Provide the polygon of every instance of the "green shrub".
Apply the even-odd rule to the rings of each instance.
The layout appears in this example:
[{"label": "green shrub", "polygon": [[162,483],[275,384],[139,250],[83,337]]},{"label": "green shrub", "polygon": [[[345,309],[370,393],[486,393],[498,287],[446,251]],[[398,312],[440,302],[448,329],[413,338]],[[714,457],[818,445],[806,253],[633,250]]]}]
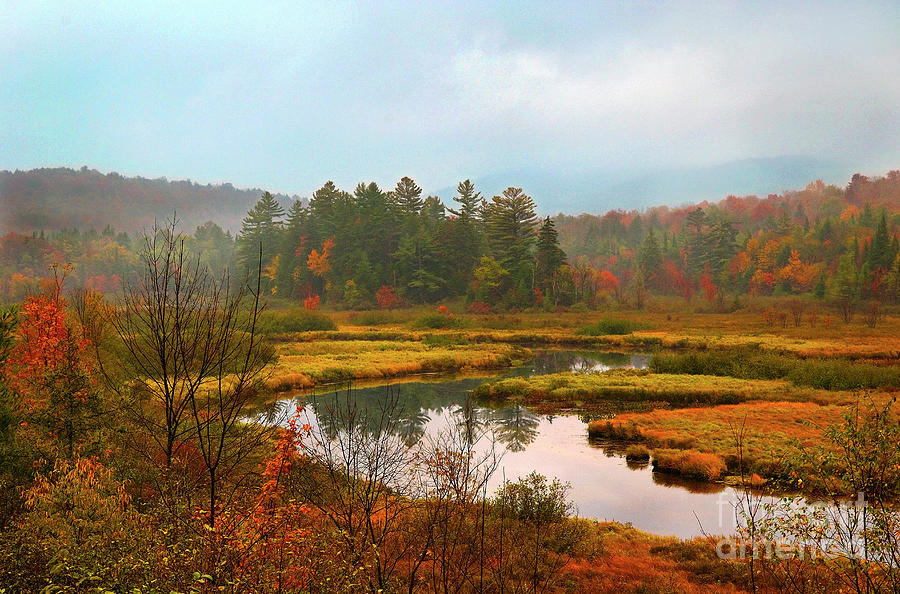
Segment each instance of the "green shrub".
[{"label": "green shrub", "polygon": [[402,323],[404,316],[392,312],[372,310],[360,312],[351,316],[349,320],[352,324],[360,326],[373,326]]},{"label": "green shrub", "polygon": [[459,319],[452,316],[439,313],[428,313],[414,320],[412,324],[413,328],[420,329],[446,329],[459,328],[461,324]]},{"label": "green shrub", "polygon": [[627,335],[637,330],[646,329],[646,325],[641,323],[629,320],[610,318],[605,318],[595,323],[582,328],[575,333],[579,335],[595,336],[614,335]]},{"label": "green shrub", "polygon": [[840,359],[810,360],[771,353],[758,353],[744,349],[696,352],[674,354],[653,354],[648,368],[656,373],[727,376],[742,379],[785,379],[798,386],[830,390],[842,390],[888,388],[900,387],[900,368],[878,366],[852,362]]},{"label": "green shrub", "polygon": [[633,461],[648,461],[650,458],[650,451],[646,446],[639,444],[632,444],[626,449],[625,456],[626,460]]},{"label": "green shrub", "polygon": [[337,330],[337,324],[327,315],[303,309],[295,309],[287,311],[272,311],[261,314],[258,323],[260,332],[264,334],[281,334],[294,332],[323,331]]},{"label": "green shrub", "polygon": [[533,471],[515,482],[508,481],[498,489],[493,505],[496,508],[503,508],[508,515],[519,520],[540,525],[545,525],[549,523],[561,522],[571,514],[574,508],[573,504],[567,500],[567,493],[571,487],[568,483],[561,483],[556,477],[551,481],[544,476]]}]

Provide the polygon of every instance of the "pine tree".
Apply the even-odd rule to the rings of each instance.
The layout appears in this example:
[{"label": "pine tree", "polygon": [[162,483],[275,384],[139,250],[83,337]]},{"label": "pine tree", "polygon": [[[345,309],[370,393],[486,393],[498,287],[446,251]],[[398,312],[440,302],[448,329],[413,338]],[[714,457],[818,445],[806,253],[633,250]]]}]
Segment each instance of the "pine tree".
[{"label": "pine tree", "polygon": [[237,240],[238,264],[241,269],[255,275],[259,263],[260,247],[262,250],[262,267],[267,266],[278,252],[281,227],[280,218],[284,216],[283,210],[270,192],[264,192],[259,200],[242,221],[242,228]]},{"label": "pine tree", "polygon": [[494,196],[491,202],[487,204],[485,211],[485,225],[491,249],[496,259],[502,267],[510,272],[516,292],[516,301],[523,302],[529,298],[533,287],[533,269],[534,261],[532,250],[535,240],[534,230],[537,220],[534,202],[521,188],[509,187],[499,196]]},{"label": "pine tree", "polygon": [[566,253],[559,247],[558,234],[550,217],[546,217],[539,230],[538,235],[536,253],[536,284],[546,292],[549,288],[552,279],[559,267],[566,263]]},{"label": "pine tree", "polygon": [[276,272],[276,284],[278,294],[287,297],[300,297],[299,288],[299,281],[304,275],[304,261],[305,255],[303,251],[303,228],[306,222],[306,212],[301,201],[296,199],[290,206],[282,233],[278,253],[278,266]]},{"label": "pine tree", "polygon": [[410,177],[403,177],[397,184],[393,192],[394,199],[400,211],[404,214],[409,216],[418,214],[424,204],[424,200],[421,196],[423,191]]},{"label": "pine tree", "polygon": [[484,202],[480,193],[476,191],[474,185],[470,180],[466,179],[458,184],[457,189],[457,196],[453,196],[453,200],[459,204],[459,210],[447,209],[462,220],[468,220],[473,221],[479,218]]}]

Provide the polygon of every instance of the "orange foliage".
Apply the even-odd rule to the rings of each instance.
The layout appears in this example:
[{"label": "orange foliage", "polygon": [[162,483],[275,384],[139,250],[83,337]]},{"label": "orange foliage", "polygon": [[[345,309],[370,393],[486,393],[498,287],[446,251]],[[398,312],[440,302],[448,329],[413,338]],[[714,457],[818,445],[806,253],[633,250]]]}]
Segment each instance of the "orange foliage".
[{"label": "orange foliage", "polygon": [[309,253],[307,260],[307,265],[309,269],[314,275],[322,277],[331,269],[331,264],[329,260],[330,251],[334,244],[333,237],[326,240],[323,244],[321,254],[314,249]]},{"label": "orange foliage", "polygon": [[399,305],[400,299],[395,292],[393,288],[385,285],[384,285],[376,291],[376,301],[381,309],[391,309]]},{"label": "orange foliage", "polygon": [[845,222],[851,219],[859,216],[860,212],[856,206],[851,204],[842,212],[840,216],[840,220]]},{"label": "orange foliage", "polygon": [[776,277],[780,281],[784,281],[790,284],[795,291],[804,291],[809,290],[816,279],[818,268],[812,265],[803,263],[800,258],[797,250],[791,250],[791,255],[788,264],[779,270]]},{"label": "orange foliage", "polygon": [[619,288],[619,282],[616,276],[608,270],[604,269],[599,274],[597,280],[597,286],[599,290],[611,292]]},{"label": "orange foliage", "polygon": [[308,310],[314,310],[318,309],[320,301],[320,297],[317,293],[311,296],[304,299],[304,307]]}]

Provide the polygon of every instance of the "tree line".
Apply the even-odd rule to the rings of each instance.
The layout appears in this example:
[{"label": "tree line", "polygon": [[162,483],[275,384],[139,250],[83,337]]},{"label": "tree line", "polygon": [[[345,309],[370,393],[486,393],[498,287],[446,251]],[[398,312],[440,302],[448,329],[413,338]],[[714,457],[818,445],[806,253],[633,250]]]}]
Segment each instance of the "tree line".
[{"label": "tree line", "polygon": [[[253,278],[258,251],[262,249],[261,283],[267,295],[313,307],[327,304],[344,308],[389,307],[463,298],[472,312],[525,308],[643,306],[650,296],[680,297],[690,307],[726,310],[755,295],[799,296],[835,302],[848,315],[862,303],[894,302],[900,295],[900,266],[897,232],[900,219],[900,171],[878,178],[855,175],[844,189],[815,181],[802,190],[762,198],[730,196],[720,202],[673,208],[663,206],[640,211],[613,210],[601,215],[537,217],[534,200],[521,188],[510,187],[497,196],[485,199],[470,180],[461,181],[449,206],[434,196],[425,196],[415,181],[405,176],[389,191],[373,183],[361,183],[350,193],[328,181],[307,200],[284,201],[266,192],[248,212],[236,237],[212,221],[199,226],[185,241],[212,270],[236,270]],[[46,268],[54,262],[73,262],[72,283],[110,294],[123,280],[136,273],[135,239],[108,226],[102,232],[69,230],[26,234],[10,233],[0,238],[0,299],[16,303],[48,282]]]}]

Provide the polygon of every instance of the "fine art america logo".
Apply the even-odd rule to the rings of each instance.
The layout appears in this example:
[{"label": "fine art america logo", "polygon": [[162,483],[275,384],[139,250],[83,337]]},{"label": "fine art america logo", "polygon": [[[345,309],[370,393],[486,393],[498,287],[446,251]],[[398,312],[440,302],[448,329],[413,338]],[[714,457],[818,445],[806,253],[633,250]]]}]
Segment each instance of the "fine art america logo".
[{"label": "fine art america logo", "polygon": [[879,541],[879,533],[885,525],[885,514],[895,516],[894,511],[868,505],[864,494],[860,492],[854,500],[808,502],[802,499],[788,498],[780,499],[756,497],[748,494],[735,501],[720,494],[717,504],[718,510],[719,533],[730,533],[735,535],[719,539],[716,545],[717,556],[721,559],[835,559],[839,558],[877,560],[879,553],[872,545]]}]

